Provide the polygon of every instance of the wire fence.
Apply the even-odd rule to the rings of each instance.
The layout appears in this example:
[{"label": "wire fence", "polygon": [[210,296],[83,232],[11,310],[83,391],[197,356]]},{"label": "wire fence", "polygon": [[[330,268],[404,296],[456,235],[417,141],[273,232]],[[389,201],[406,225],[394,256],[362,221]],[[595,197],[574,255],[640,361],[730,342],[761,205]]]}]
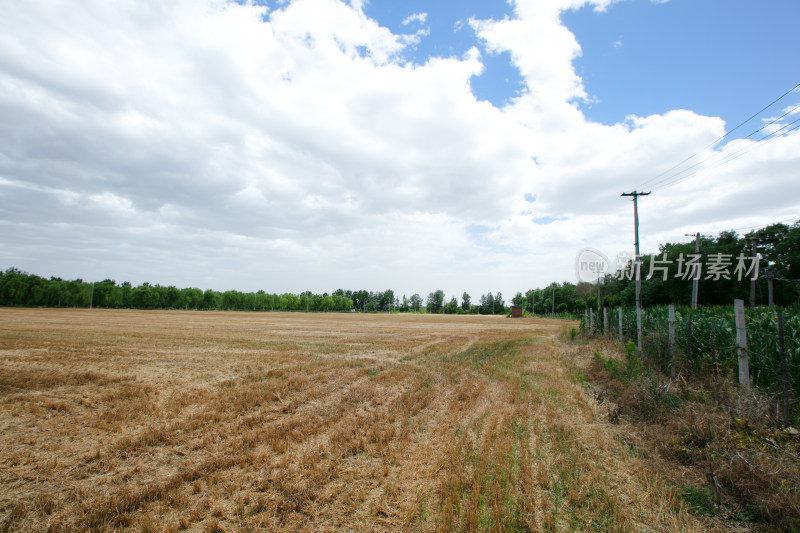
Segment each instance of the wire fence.
[{"label": "wire fence", "polygon": [[[674,321],[671,336],[669,305],[642,309],[642,355],[666,374],[682,372],[695,376],[720,378],[729,375],[737,375],[739,368],[739,346],[734,307],[712,307],[693,309],[686,307],[674,307]],[[764,308],[745,309],[744,324],[746,332],[746,355],[750,383],[765,392],[782,397],[785,406],[793,405],[800,394],[800,314],[796,308],[779,310]],[[638,345],[637,311],[633,308],[607,308],[600,312],[587,312],[581,323],[581,331],[588,334],[612,336],[624,343],[630,341]]]}]

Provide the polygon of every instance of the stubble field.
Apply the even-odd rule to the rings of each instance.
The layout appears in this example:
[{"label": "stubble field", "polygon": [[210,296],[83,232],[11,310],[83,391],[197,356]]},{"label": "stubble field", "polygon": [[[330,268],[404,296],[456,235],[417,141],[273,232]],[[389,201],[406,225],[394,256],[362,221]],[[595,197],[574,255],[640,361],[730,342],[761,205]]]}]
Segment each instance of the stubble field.
[{"label": "stubble field", "polygon": [[540,319],[463,316],[16,309],[0,309],[0,531],[482,531],[656,531],[701,529],[670,488],[647,468],[641,453],[626,440],[623,428],[609,424],[608,415],[579,377],[581,365],[592,355],[558,339],[566,323]]}]

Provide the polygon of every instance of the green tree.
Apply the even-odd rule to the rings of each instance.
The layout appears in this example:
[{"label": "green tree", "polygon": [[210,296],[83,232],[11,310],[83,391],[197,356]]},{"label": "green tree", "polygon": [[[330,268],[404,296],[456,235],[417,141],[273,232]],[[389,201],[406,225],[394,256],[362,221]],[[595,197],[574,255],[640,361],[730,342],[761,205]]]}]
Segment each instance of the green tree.
[{"label": "green tree", "polygon": [[202,309],[207,310],[213,310],[218,308],[218,304],[219,294],[211,289],[207,289],[203,294]]},{"label": "green tree", "polygon": [[490,291],[489,293],[482,295],[480,299],[479,312],[481,314],[493,314],[495,310],[495,297]]},{"label": "green tree", "polygon": [[528,290],[525,294],[525,308],[534,314],[534,306],[535,290]]},{"label": "green tree", "polygon": [[444,304],[444,292],[440,289],[429,294],[426,305],[428,312],[432,314],[438,314],[442,312]]},{"label": "green tree", "polygon": [[495,314],[505,314],[506,311],[505,306],[505,302],[501,292],[497,292],[495,296],[495,308],[496,306]]}]

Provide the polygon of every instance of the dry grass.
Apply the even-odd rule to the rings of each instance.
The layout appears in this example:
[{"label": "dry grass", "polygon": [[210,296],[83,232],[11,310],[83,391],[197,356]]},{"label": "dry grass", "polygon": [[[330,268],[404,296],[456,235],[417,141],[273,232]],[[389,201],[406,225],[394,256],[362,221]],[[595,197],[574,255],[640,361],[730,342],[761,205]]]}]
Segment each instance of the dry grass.
[{"label": "dry grass", "polygon": [[576,356],[557,339],[563,323],[545,320],[455,316],[168,312],[0,309],[0,531],[114,531],[688,531],[702,529],[669,486],[621,439],[620,430],[577,377]]},{"label": "dry grass", "polygon": [[704,515],[712,526],[720,528],[737,526],[748,531],[797,531],[800,523],[800,439],[794,431],[775,428],[774,400],[757,389],[746,390],[739,387],[732,375],[719,380],[686,378],[682,374],[671,380],[636,355],[627,355],[618,343],[596,340],[585,347],[595,350],[595,357],[582,359],[589,378],[609,413],[610,420],[622,427],[634,449],[647,450],[648,465],[676,485],[682,497],[695,513]]}]

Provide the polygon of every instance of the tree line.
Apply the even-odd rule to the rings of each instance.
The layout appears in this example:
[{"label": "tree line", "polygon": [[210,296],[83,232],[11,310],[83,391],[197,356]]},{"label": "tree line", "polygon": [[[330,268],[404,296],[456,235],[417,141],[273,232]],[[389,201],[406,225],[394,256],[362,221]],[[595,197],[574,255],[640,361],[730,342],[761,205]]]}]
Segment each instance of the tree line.
[{"label": "tree line", "polygon": [[464,293],[460,304],[454,297],[446,302],[443,290],[431,292],[425,301],[419,294],[397,297],[394,291],[337,290],[332,293],[315,294],[311,292],[271,294],[262,290],[255,292],[201,290],[197,288],[178,288],[173,286],[152,285],[146,282],[134,287],[130,282],[118,283],[111,279],[95,282],[87,282],[82,279],[66,280],[56,277],[44,278],[12,267],[0,273],[0,306],[60,307],[154,309],[282,311],[330,312],[355,310],[366,312],[403,312],[495,314],[505,314],[507,310],[501,293],[482,295],[478,303],[473,305],[468,294]]},{"label": "tree line", "polygon": [[[667,243],[660,246],[658,253],[643,256],[641,266],[643,305],[691,305],[693,278],[698,273],[698,306],[730,305],[734,299],[749,300],[751,292],[751,278],[755,277],[755,305],[767,305],[769,298],[769,278],[772,278],[774,306],[790,306],[800,301],[800,220],[791,226],[781,223],[770,225],[742,236],[733,231],[723,231],[716,237],[700,237],[699,242]],[[610,307],[635,305],[635,279],[619,271],[604,276],[601,285],[601,305]],[[626,274],[630,273],[633,265],[629,260],[623,269]],[[699,272],[691,272],[693,264]]]},{"label": "tree line", "polygon": [[[690,306],[692,300],[693,278],[698,276],[698,306],[730,305],[734,299],[750,300],[751,278],[755,277],[755,305],[767,305],[769,298],[769,278],[772,278],[773,302],[775,306],[790,306],[800,303],[800,220],[791,225],[776,223],[740,236],[734,231],[724,231],[715,237],[702,236],[698,239],[682,243],[668,243],[660,245],[658,253],[642,255],[640,266],[643,306],[678,305]],[[635,307],[635,261],[629,259],[621,264],[613,262],[607,272],[594,283],[554,283],[545,288],[516,293],[511,302],[537,314],[582,314],[584,309],[606,307]]]},{"label": "tree line", "polygon": [[[425,312],[435,314],[471,314],[500,315],[509,313],[509,309],[501,292],[482,294],[476,301],[466,291],[458,299],[454,294],[448,299],[442,289],[432,292],[424,299],[418,294],[397,296],[395,291],[337,290],[332,293],[315,294],[311,292],[271,294],[262,290],[248,293],[232,290],[222,292],[143,283],[137,286],[108,279],[98,282],[87,282],[81,279],[66,280],[56,277],[45,278],[10,268],[0,273],[0,306],[84,307],[156,309],[299,311]],[[758,257],[758,278],[755,285],[757,305],[766,305],[768,297],[768,277],[773,277],[773,297],[775,305],[788,306],[800,302],[800,221],[790,226],[778,223],[744,235],[725,230],[716,237],[702,237],[699,242],[669,243],[660,246],[657,254],[643,255],[641,263],[643,305],[690,305],[692,285],[690,266],[699,264],[702,269],[699,278],[699,301],[701,305],[727,305],[737,298],[748,300],[753,272],[736,271],[754,267],[753,258]],[[635,306],[635,287],[634,264],[630,260],[612,268],[595,283],[552,283],[546,287],[517,292],[509,304],[522,307],[525,312],[538,315],[580,315],[586,308]]]}]

